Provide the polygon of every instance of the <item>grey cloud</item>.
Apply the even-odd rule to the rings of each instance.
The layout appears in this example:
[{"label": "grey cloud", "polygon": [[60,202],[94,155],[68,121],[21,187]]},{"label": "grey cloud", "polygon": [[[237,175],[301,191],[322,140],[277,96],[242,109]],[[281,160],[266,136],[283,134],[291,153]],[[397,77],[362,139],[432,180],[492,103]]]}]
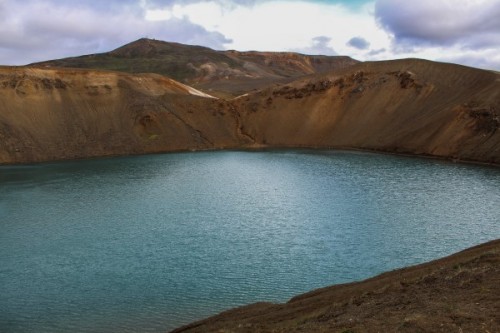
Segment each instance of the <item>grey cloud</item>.
[{"label": "grey cloud", "polygon": [[230,43],[233,41],[227,38],[222,34],[218,32],[211,32],[199,25],[191,23],[187,18],[179,19],[173,18],[164,22],[159,22],[157,28],[151,31],[154,33],[154,37],[158,39],[196,45],[201,45],[213,48],[214,49],[224,49],[224,44]]},{"label": "grey cloud", "polygon": [[208,31],[201,26],[191,22],[186,18],[173,18],[167,21],[145,21],[139,7],[117,7],[112,16],[105,10],[99,10],[89,7],[81,7],[70,5],[63,6],[61,0],[55,0],[12,2],[4,2],[0,1],[0,16],[4,15],[0,37],[0,64],[11,65],[19,65],[37,61],[108,51],[139,38],[146,37],[189,44],[201,45],[217,49],[224,49],[224,44],[232,42],[220,33]]},{"label": "grey cloud", "polygon": [[[87,0],[83,1],[73,1],[72,6],[92,8],[100,10],[104,10],[116,8],[125,6],[133,6],[138,4],[140,0],[105,0],[107,1],[99,0]],[[68,0],[52,0],[51,2],[59,6],[64,6],[68,5]],[[161,0],[157,0],[154,2],[162,2]],[[155,0],[148,0],[151,1]]]},{"label": "grey cloud", "polygon": [[311,42],[312,46],[308,47],[298,48],[290,50],[296,52],[307,54],[320,55],[337,55],[337,52],[332,48],[327,45],[331,40],[331,38],[324,36],[318,36],[313,38]]},{"label": "grey cloud", "polygon": [[366,54],[369,56],[375,56],[380,54],[386,52],[386,49],[384,48],[380,48],[382,49],[371,50]]},{"label": "grey cloud", "polygon": [[435,60],[438,61],[455,63],[477,68],[500,71],[500,59],[492,57],[491,55],[483,53],[484,54],[467,55],[449,56],[445,56]]},{"label": "grey cloud", "polygon": [[353,37],[348,41],[346,45],[353,47],[360,50],[365,50],[369,48],[370,44],[367,40],[361,37]]},{"label": "grey cloud", "polygon": [[466,48],[480,48],[497,47],[500,43],[500,1],[494,0],[480,3],[462,0],[458,1],[446,1],[426,0],[412,1],[390,0],[377,0],[375,8],[375,15],[379,24],[393,36],[395,43],[402,45],[441,46],[457,45]]},{"label": "grey cloud", "polygon": [[[184,5],[196,3],[203,3],[207,0],[146,0],[146,4],[148,8],[153,9],[165,8],[169,8],[177,4],[180,5]],[[262,0],[214,0],[214,2],[222,3],[227,6],[242,5],[246,6],[250,6]],[[113,0],[118,1],[120,0]]]}]

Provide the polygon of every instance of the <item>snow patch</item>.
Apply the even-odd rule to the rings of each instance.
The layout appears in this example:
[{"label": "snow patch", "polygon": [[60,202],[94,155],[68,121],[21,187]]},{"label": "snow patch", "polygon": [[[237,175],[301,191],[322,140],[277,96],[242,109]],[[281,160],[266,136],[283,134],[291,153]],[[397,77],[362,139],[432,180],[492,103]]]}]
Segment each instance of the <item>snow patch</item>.
[{"label": "snow patch", "polygon": [[212,98],[216,99],[217,98],[213,96],[202,92],[198,90],[188,86],[186,86],[188,91],[190,94],[202,97],[208,98]]},{"label": "snow patch", "polygon": [[243,94],[233,98],[233,100],[235,100],[249,95],[250,94],[246,93],[244,94]]},{"label": "snow patch", "polygon": [[218,99],[218,98],[200,91],[187,85],[177,82],[175,82],[184,88],[189,94],[206,98],[209,98]]}]

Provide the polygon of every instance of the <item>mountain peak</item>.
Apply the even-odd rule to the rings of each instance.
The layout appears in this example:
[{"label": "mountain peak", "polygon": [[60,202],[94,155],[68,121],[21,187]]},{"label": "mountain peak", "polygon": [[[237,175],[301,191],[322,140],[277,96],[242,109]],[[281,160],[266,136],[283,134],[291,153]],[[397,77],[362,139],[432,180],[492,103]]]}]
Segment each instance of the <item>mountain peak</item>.
[{"label": "mountain peak", "polygon": [[187,52],[192,52],[198,50],[212,50],[207,47],[187,45],[174,42],[168,42],[144,37],[122,46],[110,52],[111,55],[129,58],[139,58],[144,57],[148,58],[171,54],[183,54]]},{"label": "mountain peak", "polygon": [[221,96],[234,97],[256,89],[261,89],[277,83],[289,82],[302,76],[321,73],[342,69],[354,65],[359,62],[348,57],[328,56],[314,56],[288,52],[269,52],[249,51],[245,52],[231,51],[218,51],[202,46],[187,45],[174,42],[169,42],[147,38],[141,38],[109,52],[79,57],[62,59],[40,63],[35,65],[100,69],[120,71],[132,73],[155,73],[169,77],[181,82],[209,92],[220,92]]},{"label": "mountain peak", "polygon": [[169,44],[169,43],[147,38],[140,38],[140,39],[124,45],[110,52],[112,55],[130,58],[143,57],[150,57],[158,54],[158,47],[161,44]]}]

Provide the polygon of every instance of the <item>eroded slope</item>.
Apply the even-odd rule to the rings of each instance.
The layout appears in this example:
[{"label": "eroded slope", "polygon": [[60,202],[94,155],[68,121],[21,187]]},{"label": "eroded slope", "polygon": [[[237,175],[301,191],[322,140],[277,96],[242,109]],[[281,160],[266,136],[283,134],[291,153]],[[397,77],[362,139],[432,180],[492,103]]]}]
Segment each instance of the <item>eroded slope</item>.
[{"label": "eroded slope", "polygon": [[243,131],[253,138],[256,143],[273,146],[291,146],[356,148],[398,153],[439,156],[455,159],[500,163],[500,75],[494,73],[461,66],[420,60],[399,60],[397,61],[363,63],[342,71],[292,83],[241,97],[235,100],[244,125]]},{"label": "eroded slope", "polygon": [[233,147],[239,143],[234,116],[218,100],[170,79],[155,74],[131,75],[114,72],[104,72],[64,69],[45,70],[28,68],[5,68],[0,68],[0,163],[21,163],[115,155],[137,154],[181,150],[215,149]]},{"label": "eroded slope", "polygon": [[188,86],[156,74],[131,74],[68,69],[0,68],[0,163],[17,163],[61,159],[188,150],[232,148],[300,147],[359,149],[440,157],[449,159],[500,164],[500,74],[456,65],[419,60],[398,60],[385,62],[362,63],[346,69],[309,77],[227,100],[212,98]]}]

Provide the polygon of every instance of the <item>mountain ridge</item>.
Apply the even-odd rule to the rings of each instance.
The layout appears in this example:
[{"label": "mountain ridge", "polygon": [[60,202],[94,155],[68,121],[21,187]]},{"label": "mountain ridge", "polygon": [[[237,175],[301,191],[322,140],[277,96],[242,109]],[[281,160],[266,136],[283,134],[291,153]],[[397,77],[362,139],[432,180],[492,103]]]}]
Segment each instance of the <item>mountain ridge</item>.
[{"label": "mountain ridge", "polygon": [[[3,106],[0,116],[0,137],[6,138],[0,142],[0,163],[23,163],[50,160],[202,149],[299,147],[353,149],[426,156],[500,165],[500,75],[493,72],[449,64],[420,60],[392,60],[394,61],[360,63],[337,71],[303,77],[285,84],[277,84],[227,100],[202,97],[189,87],[157,74],[132,74],[80,69],[21,67],[0,69],[0,96]],[[104,144],[111,137],[114,145]],[[72,136],[80,132],[78,140]],[[94,129],[86,132],[81,128]],[[119,138],[128,144],[121,144]]]},{"label": "mountain ridge", "polygon": [[346,56],[320,56],[306,55],[290,52],[263,52],[253,51],[241,52],[232,50],[226,51],[218,51],[205,47],[141,38],[109,52],[73,57],[31,64],[28,66],[43,67],[64,67],[113,70],[139,74],[149,72],[164,75],[207,92],[218,93],[223,97],[233,97],[253,90],[257,90],[281,82],[288,82],[304,75],[315,74],[347,67],[359,62]]}]

